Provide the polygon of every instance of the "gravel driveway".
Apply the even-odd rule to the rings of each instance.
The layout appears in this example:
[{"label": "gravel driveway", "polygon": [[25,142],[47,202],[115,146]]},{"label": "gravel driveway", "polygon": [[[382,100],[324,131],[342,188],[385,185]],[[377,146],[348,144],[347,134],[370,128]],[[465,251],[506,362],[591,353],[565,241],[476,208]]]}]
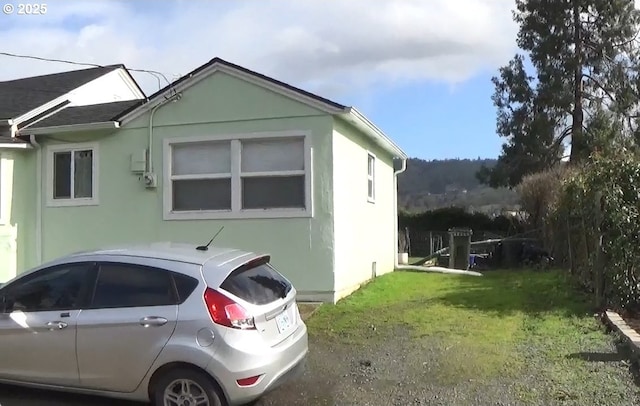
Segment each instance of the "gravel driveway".
[{"label": "gravel driveway", "polygon": [[[532,362],[526,374],[518,379],[494,379],[489,382],[471,379],[464,382],[451,382],[441,375],[438,367],[445,357],[450,357],[447,343],[428,338],[413,340],[404,332],[397,330],[392,337],[379,336],[377,340],[374,333],[369,341],[371,345],[354,347],[312,337],[310,354],[307,369],[304,375],[265,397],[256,406],[291,406],[378,405],[382,406],[437,405],[587,405],[631,406],[640,404],[640,396],[624,354],[619,354],[613,342],[601,348],[584,348],[585,353],[596,354],[591,362],[591,391],[578,394],[551,392],[547,380],[537,378],[538,368],[544,369],[544,365],[532,358]],[[135,406],[139,404],[91,397],[86,397],[0,386],[0,406]],[[530,393],[537,393],[537,397],[522,399],[518,389],[525,385]],[[536,349],[534,345],[529,349],[532,357],[536,357]]]}]

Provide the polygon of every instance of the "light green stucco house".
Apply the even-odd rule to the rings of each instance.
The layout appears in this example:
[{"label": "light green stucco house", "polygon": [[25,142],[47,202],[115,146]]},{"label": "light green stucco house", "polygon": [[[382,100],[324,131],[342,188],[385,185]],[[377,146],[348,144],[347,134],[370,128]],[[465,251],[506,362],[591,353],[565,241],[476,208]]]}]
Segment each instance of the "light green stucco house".
[{"label": "light green stucco house", "polygon": [[[405,168],[407,155],[375,126],[355,110],[216,58],[151,96],[145,97],[123,66],[118,65],[94,72],[103,83],[92,87],[110,96],[89,98],[61,105],[75,87],[50,105],[26,121],[15,116],[0,121],[0,278],[4,281],[33,266],[71,252],[116,244],[161,241],[205,243],[224,225],[224,229],[213,244],[271,253],[273,264],[292,281],[300,293],[300,299],[336,302],[376,275],[392,271],[397,261],[397,210],[396,175]],[[4,97],[10,82],[0,82],[0,118],[11,102]]]}]

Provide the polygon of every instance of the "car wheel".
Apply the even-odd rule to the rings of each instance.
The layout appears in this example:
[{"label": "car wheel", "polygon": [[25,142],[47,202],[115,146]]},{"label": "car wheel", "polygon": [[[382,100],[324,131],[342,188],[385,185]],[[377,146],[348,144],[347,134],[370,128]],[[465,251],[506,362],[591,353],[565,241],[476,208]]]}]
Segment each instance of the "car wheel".
[{"label": "car wheel", "polygon": [[218,387],[210,377],[204,373],[194,370],[180,368],[168,371],[157,380],[153,388],[153,400],[155,406],[227,406],[226,400]]}]

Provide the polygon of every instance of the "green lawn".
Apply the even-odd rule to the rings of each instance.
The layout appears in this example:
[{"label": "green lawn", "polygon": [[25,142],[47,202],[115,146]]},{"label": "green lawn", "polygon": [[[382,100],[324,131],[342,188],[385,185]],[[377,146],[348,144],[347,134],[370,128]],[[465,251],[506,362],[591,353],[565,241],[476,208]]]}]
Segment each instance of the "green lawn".
[{"label": "green lawn", "polygon": [[[623,362],[612,348],[613,337],[607,334],[591,312],[587,300],[571,288],[561,272],[493,271],[482,277],[460,276],[411,272],[396,272],[380,277],[334,306],[321,306],[308,321],[311,336],[356,346],[371,345],[376,339],[390,340],[399,328],[409,332],[416,342],[442,343],[441,351],[446,352],[439,365],[437,378],[443,385],[453,385],[462,381],[513,378],[523,400],[536,396],[540,387],[557,400],[582,398],[594,400],[594,396],[611,401],[625,393],[623,380],[609,379],[608,360]],[[516,377],[526,376],[544,384],[531,386]],[[603,362],[593,362],[600,356]]]}]

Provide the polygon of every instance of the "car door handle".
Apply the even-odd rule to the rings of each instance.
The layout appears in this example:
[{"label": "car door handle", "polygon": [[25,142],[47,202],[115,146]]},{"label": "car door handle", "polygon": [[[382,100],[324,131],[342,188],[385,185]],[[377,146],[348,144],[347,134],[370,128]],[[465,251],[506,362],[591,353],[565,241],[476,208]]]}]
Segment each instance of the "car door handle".
[{"label": "car door handle", "polygon": [[144,327],[158,326],[162,326],[166,324],[168,321],[166,318],[154,316],[148,316],[141,319],[140,320],[140,324]]},{"label": "car door handle", "polygon": [[67,323],[60,321],[54,321],[46,323],[46,326],[52,331],[56,330],[60,330],[65,328],[69,325]]}]

